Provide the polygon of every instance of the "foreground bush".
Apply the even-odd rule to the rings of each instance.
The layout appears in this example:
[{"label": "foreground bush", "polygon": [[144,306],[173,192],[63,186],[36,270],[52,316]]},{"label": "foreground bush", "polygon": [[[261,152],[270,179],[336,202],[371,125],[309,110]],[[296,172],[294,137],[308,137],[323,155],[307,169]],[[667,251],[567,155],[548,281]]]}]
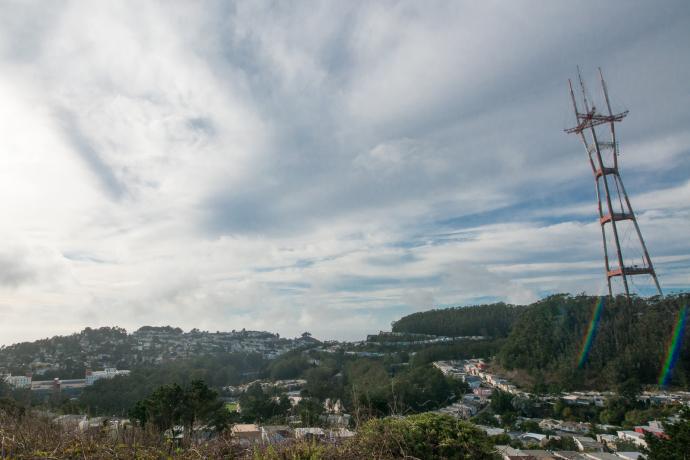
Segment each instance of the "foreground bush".
[{"label": "foreground bush", "polygon": [[81,432],[74,426],[60,426],[48,419],[29,414],[23,416],[0,411],[0,458],[23,459],[49,458],[56,459],[217,459],[288,460],[341,460],[370,459],[379,460],[402,459],[461,459],[474,460],[491,459],[491,446],[486,436],[470,424],[437,414],[423,414],[402,418],[375,419],[367,422],[353,439],[336,445],[296,441],[274,446],[257,446],[252,449],[244,449],[234,444],[227,432],[202,443],[189,442],[184,445],[174,444],[154,429],[129,426],[123,429],[113,430],[105,426]]},{"label": "foreground bush", "polygon": [[375,419],[368,422],[361,429],[356,440],[357,446],[360,452],[373,454],[371,458],[384,459],[402,458],[471,460],[492,459],[492,444],[484,433],[468,422],[458,420],[452,417],[430,413],[425,413],[402,418]]}]

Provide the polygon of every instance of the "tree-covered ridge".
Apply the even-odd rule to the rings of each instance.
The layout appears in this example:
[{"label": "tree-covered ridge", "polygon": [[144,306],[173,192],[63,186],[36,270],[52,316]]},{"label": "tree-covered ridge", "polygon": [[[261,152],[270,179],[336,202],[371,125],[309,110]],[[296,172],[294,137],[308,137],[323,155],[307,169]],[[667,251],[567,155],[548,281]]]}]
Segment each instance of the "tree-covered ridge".
[{"label": "tree-covered ridge", "polygon": [[[648,299],[634,298],[631,302],[622,296],[612,299],[606,298],[587,358],[579,368],[579,361],[598,297],[557,295],[550,297],[527,307],[516,322],[497,357],[498,362],[507,369],[523,369],[535,377],[538,383],[555,383],[564,388],[602,387],[617,388],[622,382],[631,381],[641,384],[656,384],[666,357],[670,339],[681,308],[688,303],[690,296],[682,295]],[[690,373],[690,331],[685,329],[670,385],[688,387]]]},{"label": "tree-covered ridge", "polygon": [[392,327],[394,332],[426,334],[455,337],[462,336],[473,336],[504,337],[508,335],[523,307],[509,305],[502,303],[494,304],[431,310],[408,315],[393,323]]},{"label": "tree-covered ridge", "polygon": [[[501,338],[500,340],[480,341],[475,344],[452,344],[435,346],[422,350],[419,354],[428,354],[433,350],[434,359],[451,359],[465,356],[470,348],[480,348],[478,356],[486,356],[486,351],[497,356],[496,362],[507,370],[524,370],[543,392],[551,384],[553,389],[616,388],[622,383],[628,381],[652,385],[657,384],[668,351],[668,347],[681,307],[689,304],[690,294],[648,299],[634,298],[630,301],[624,297],[605,298],[598,324],[594,331],[587,359],[579,366],[585,340],[599,297],[587,296],[554,295],[526,306],[514,306],[501,303],[486,305],[431,310],[408,315],[393,324],[393,332],[455,336],[482,335]],[[690,383],[690,328],[685,328],[670,385],[687,388]]]}]

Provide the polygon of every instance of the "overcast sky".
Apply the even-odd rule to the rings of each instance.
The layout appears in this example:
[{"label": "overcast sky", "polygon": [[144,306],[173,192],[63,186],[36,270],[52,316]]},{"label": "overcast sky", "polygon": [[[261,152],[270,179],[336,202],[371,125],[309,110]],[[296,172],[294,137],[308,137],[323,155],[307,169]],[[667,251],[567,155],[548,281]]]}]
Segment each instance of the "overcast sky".
[{"label": "overcast sky", "polygon": [[562,131],[574,123],[566,82],[580,65],[593,93],[597,65],[604,69],[615,109],[630,109],[630,116],[619,126],[622,174],[666,293],[690,288],[690,4],[686,1],[545,1],[248,2],[0,2],[0,344],[75,332],[86,326],[120,325],[131,331],[143,325],[165,325],[212,330],[261,329],[292,336],[307,330],[319,338],[359,339],[405,314],[434,307],[496,301],[527,303],[556,292],[603,292],[603,266],[592,175],[579,139]]}]

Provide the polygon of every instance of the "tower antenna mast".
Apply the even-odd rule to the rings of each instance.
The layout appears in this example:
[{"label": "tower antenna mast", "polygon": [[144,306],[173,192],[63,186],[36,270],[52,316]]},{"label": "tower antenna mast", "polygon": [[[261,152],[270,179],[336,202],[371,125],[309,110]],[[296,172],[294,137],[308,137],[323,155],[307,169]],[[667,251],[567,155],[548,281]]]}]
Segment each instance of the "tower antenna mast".
[{"label": "tower antenna mast", "polygon": [[[613,113],[606,83],[599,67],[599,76],[607,112],[599,112],[592,101],[591,106],[586,94],[585,86],[578,67],[578,78],[584,112],[580,111],[571,79],[568,81],[571,99],[576,118],[576,126],[565,131],[579,136],[585,148],[594,177],[599,219],[602,234],[605,270],[609,296],[613,295],[612,280],[620,278],[625,296],[630,298],[630,278],[639,275],[651,276],[659,296],[663,295],[659,282],[635,215],[620,175],[618,162],[619,146],[616,136],[615,123],[620,122],[627,116],[628,111]],[[634,264],[631,258],[626,258],[620,243],[620,232],[627,225],[633,225],[642,254],[641,264]]]}]

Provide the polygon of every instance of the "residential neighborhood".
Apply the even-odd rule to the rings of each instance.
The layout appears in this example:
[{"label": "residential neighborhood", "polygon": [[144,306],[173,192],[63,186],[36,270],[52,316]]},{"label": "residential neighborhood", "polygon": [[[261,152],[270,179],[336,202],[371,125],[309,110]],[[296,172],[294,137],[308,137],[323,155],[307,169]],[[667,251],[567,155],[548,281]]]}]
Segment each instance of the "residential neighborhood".
[{"label": "residential neighborhood", "polygon": [[[536,426],[540,429],[539,433],[478,425],[488,436],[509,439],[514,445],[497,445],[496,449],[504,459],[554,459],[589,460],[634,459],[643,458],[643,453],[647,447],[646,434],[665,439],[664,429],[661,420],[651,420],[645,425],[636,426],[632,429],[624,429],[614,426],[552,419],[524,418],[519,417],[516,424]],[[493,391],[500,391],[547,404],[560,400],[566,404],[584,406],[590,405],[602,407],[610,397],[615,397],[615,392],[565,392],[560,395],[536,395],[522,391],[507,379],[498,376],[489,371],[489,366],[482,358],[450,361],[437,361],[432,364],[445,375],[461,380],[467,384],[471,391],[460,400],[435,411],[464,419],[471,419],[488,407]],[[690,392],[651,392],[647,391],[638,396],[639,401],[654,404],[673,404],[690,407]],[[571,439],[576,451],[560,451],[552,449],[535,449],[534,447],[544,447],[564,439]],[[531,448],[515,448],[515,442]],[[670,417],[667,422],[677,422],[677,418]]]},{"label": "residential neighborhood", "polygon": [[[648,436],[666,439],[663,422],[675,422],[674,418],[648,420],[643,424],[625,427],[570,417],[539,417],[519,415],[511,419],[493,410],[494,400],[508,394],[513,401],[542,408],[569,407],[574,411],[603,410],[611,400],[619,397],[615,391],[567,391],[539,394],[524,390],[492,365],[492,361],[481,358],[435,360],[428,365],[450,381],[460,382],[466,392],[449,396],[446,402],[428,412],[470,422],[495,442],[495,451],[501,458],[599,460],[641,458],[648,446]],[[284,339],[270,333],[254,331],[239,331],[211,333],[194,330],[186,333],[176,328],[144,327],[131,334],[115,333],[121,340],[112,342],[120,346],[129,343],[140,368],[155,368],[162,363],[210,354],[237,353],[241,356],[259,355],[269,363],[290,352],[290,359],[317,372],[328,360],[341,359],[371,363],[382,361],[391,351],[373,351],[385,344],[393,344],[396,350],[410,349],[413,357],[419,348],[409,348],[413,343],[421,347],[452,343],[445,338],[421,334],[380,333],[361,342],[319,342],[306,333],[295,339]],[[313,383],[308,373],[298,378],[251,378],[252,373],[244,373],[242,383],[222,386],[219,390],[227,410],[237,414],[237,420],[243,420],[245,395],[257,388],[277,405],[284,397],[290,410],[284,417],[251,423],[233,422],[229,432],[236,446],[245,448],[303,441],[331,444],[340,443],[356,435],[358,425],[340,399],[328,397],[328,388],[320,400],[312,397]],[[30,360],[30,371],[23,374],[4,373],[0,378],[13,390],[25,390],[53,401],[78,400],[79,394],[99,381],[129,376],[132,371],[111,366],[100,368],[86,367],[82,378],[41,378],[65,363],[65,344],[58,342],[52,349],[46,344],[39,349],[40,361]],[[54,415],[54,422],[82,432],[98,427],[120,433],[133,423],[129,418],[80,415]],[[690,392],[647,389],[636,395],[637,402],[647,407],[690,407]],[[217,435],[211,426],[202,424],[191,429],[175,426],[164,433],[173,441],[191,436],[197,439],[209,439]],[[79,341],[81,357],[109,360],[114,355],[104,351],[103,342],[84,335]],[[310,404],[320,405],[317,415],[307,424],[298,411]],[[410,363],[390,363],[393,372],[406,371]],[[332,378],[342,379],[342,371]],[[464,337],[470,341],[482,338]]]},{"label": "residential neighborhood", "polygon": [[[144,326],[130,334],[120,328],[86,329],[80,333],[71,336],[46,339],[32,343],[22,343],[0,348],[0,373],[15,374],[10,380],[17,386],[27,385],[23,377],[12,371],[19,369],[37,376],[52,372],[64,371],[66,364],[77,369],[127,367],[145,364],[153,365],[167,361],[183,359],[206,354],[223,353],[255,353],[266,359],[273,359],[291,350],[320,343],[308,333],[292,339],[284,338],[269,332],[244,330],[225,332],[210,332],[193,329],[187,333],[178,328]],[[96,374],[89,378],[94,381],[100,377]]]}]

